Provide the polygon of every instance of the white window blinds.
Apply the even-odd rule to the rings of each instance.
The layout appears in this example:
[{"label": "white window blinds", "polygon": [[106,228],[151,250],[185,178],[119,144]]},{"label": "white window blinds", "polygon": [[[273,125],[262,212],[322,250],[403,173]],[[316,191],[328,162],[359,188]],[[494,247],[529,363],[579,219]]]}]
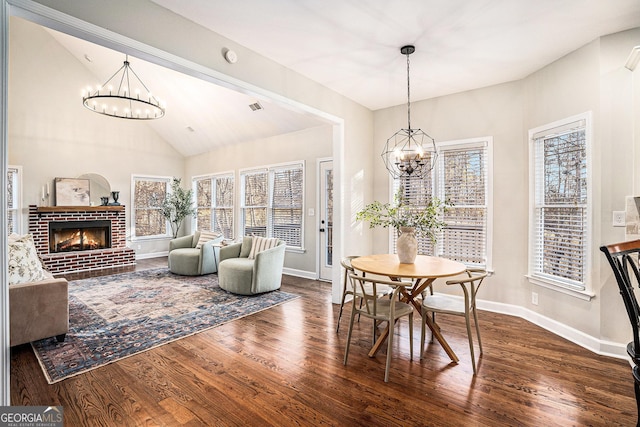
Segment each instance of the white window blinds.
[{"label": "white window blinds", "polygon": [[303,170],[301,165],[282,169],[273,170],[273,193],[271,208],[271,215],[273,226],[273,237],[284,240],[288,246],[301,247],[302,243],[303,190]]},{"label": "white window blinds", "polygon": [[274,237],[285,241],[288,247],[303,248],[304,169],[304,162],[296,162],[255,170],[241,172],[242,186],[242,223],[243,235],[252,236]]},{"label": "white window blinds", "polygon": [[7,183],[7,217],[8,221],[7,226],[7,234],[16,233],[20,234],[19,223],[20,198],[19,196],[21,191],[20,186],[20,174],[21,168],[9,166],[8,168]]},{"label": "white window blinds", "polygon": [[439,162],[438,179],[439,189],[438,193],[442,199],[447,201],[449,205],[444,216],[444,220],[447,225],[441,234],[439,241],[440,254],[445,257],[472,265],[486,266],[487,194],[487,153],[486,146],[466,147],[442,150]]},{"label": "white window blinds", "polygon": [[532,275],[545,279],[549,279],[579,290],[584,290],[587,253],[587,206],[588,202],[587,171],[587,156],[586,123],[584,119],[533,134],[534,178],[534,202],[532,238]]},{"label": "white window blinds", "polygon": [[147,237],[168,236],[167,220],[164,217],[161,210],[161,206],[167,194],[169,187],[170,178],[162,178],[138,176],[134,176],[132,196],[133,200],[133,234],[136,238]]},{"label": "white window blinds", "polygon": [[199,230],[211,230],[223,234],[225,238],[233,238],[234,234],[233,229],[234,185],[234,178],[233,173],[213,176],[194,178],[194,186],[196,202],[196,228]]},{"label": "white window blinds", "polygon": [[233,219],[234,213],[234,175],[226,175],[224,176],[216,176],[213,182],[215,198],[212,205],[214,209],[213,214],[213,220],[214,226],[212,230],[222,233],[227,238],[233,238],[234,234],[234,223]]},{"label": "white window blinds", "polygon": [[268,174],[266,170],[258,171],[246,172],[242,174],[243,194],[242,193],[243,235],[248,236],[258,236],[267,237],[267,219],[268,197]]},{"label": "white window blinds", "polygon": [[[484,140],[470,140],[457,143],[443,143],[438,146],[439,156],[434,169],[431,174],[421,179],[407,178],[394,180],[394,193],[402,184],[404,197],[410,200],[411,204],[421,206],[427,205],[432,197],[448,202],[449,206],[444,216],[446,226],[438,235],[436,248],[427,237],[418,237],[418,250],[420,254],[442,256],[459,261],[471,266],[486,268],[489,264],[488,255],[488,229],[490,201],[489,190],[489,175],[490,171],[488,141]],[[394,232],[392,236],[394,249],[397,237]]]}]

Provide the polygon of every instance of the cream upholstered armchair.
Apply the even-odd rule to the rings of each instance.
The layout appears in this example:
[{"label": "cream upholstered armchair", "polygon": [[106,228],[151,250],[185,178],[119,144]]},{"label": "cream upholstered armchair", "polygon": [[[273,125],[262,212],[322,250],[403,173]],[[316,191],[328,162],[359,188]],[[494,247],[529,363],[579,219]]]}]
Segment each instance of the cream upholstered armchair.
[{"label": "cream upholstered armchair", "polygon": [[177,238],[170,241],[169,246],[168,266],[170,271],[175,274],[192,276],[209,274],[217,272],[218,268],[218,253],[219,249],[216,245],[223,240],[223,236],[219,233],[204,231],[196,231],[194,234]]},{"label": "cream upholstered armchair", "polygon": [[268,239],[260,237],[244,237],[242,242],[229,245],[220,249],[220,261],[218,275],[220,288],[236,294],[252,295],[280,289],[281,283],[286,245],[284,241],[277,239]]}]

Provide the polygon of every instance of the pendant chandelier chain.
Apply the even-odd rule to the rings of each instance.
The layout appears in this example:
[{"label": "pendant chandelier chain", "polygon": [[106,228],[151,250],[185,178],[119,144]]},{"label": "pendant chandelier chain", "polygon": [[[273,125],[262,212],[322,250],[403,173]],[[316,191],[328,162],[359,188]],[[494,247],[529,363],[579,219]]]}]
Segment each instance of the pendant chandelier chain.
[{"label": "pendant chandelier chain", "polygon": [[435,166],[438,154],[437,147],[433,138],[420,129],[411,129],[411,120],[410,61],[409,56],[416,51],[414,45],[405,45],[399,51],[406,56],[407,84],[407,128],[400,129],[388,139],[381,154],[384,163],[391,176],[396,179],[403,178],[425,178]]},{"label": "pendant chandelier chain", "polygon": [[407,105],[408,127],[409,132],[411,129],[411,123],[410,96],[410,53],[406,53],[407,65]]}]

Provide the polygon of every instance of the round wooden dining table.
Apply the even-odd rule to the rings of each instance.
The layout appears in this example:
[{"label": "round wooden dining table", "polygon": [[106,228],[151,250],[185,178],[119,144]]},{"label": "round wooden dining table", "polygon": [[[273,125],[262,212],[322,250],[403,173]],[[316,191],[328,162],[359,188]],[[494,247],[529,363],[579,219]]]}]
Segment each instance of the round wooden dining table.
[{"label": "round wooden dining table", "polygon": [[[394,280],[400,280],[404,278],[412,279],[414,283],[412,287],[401,287],[402,301],[412,304],[421,315],[421,302],[415,299],[438,278],[454,276],[466,272],[466,266],[462,263],[444,258],[422,255],[418,255],[413,265],[400,263],[397,254],[376,254],[355,258],[350,262],[353,268],[366,273],[386,276]],[[433,335],[442,346],[453,362],[459,362],[457,357],[442,335],[438,327],[428,315],[425,322],[432,331]],[[387,327],[376,341],[369,353],[370,358],[374,356],[388,336],[389,328]]]}]

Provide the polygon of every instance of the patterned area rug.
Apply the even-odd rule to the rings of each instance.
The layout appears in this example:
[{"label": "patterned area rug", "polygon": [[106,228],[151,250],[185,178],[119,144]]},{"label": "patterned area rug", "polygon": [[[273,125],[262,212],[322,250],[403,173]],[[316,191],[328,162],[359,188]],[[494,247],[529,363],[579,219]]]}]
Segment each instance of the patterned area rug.
[{"label": "patterned area rug", "polygon": [[69,283],[69,330],[64,343],[58,343],[54,337],[34,342],[32,346],[48,381],[51,384],[124,358],[269,308],[299,297],[279,290],[254,296],[242,296],[229,293],[219,288],[217,274],[193,277],[174,275],[164,268],[73,281]]}]

